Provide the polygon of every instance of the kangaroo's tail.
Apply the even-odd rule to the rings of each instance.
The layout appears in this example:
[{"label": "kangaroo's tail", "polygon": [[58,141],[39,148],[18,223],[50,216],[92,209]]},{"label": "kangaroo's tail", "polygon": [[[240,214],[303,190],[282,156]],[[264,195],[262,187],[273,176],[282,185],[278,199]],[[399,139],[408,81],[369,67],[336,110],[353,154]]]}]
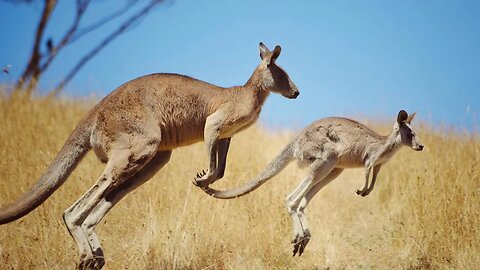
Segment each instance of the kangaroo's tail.
[{"label": "kangaroo's tail", "polygon": [[70,174],[85,155],[91,149],[90,140],[90,129],[86,123],[82,121],[71,134],[62,148],[53,161],[49,166],[46,171],[34,185],[32,188],[11,204],[0,207],[0,224],[8,223],[18,219],[26,215],[40,205],[59,187],[64,183]]},{"label": "kangaroo's tail", "polygon": [[271,178],[277,174],[287,166],[293,159],[293,148],[291,143],[288,146],[284,148],[280,154],[272,161],[268,165],[264,171],[253,180],[241,187],[235,189],[225,190],[216,190],[212,188],[208,187],[204,188],[204,191],[211,196],[216,198],[223,199],[227,199],[236,198],[247,194],[256,189],[266,182]]}]

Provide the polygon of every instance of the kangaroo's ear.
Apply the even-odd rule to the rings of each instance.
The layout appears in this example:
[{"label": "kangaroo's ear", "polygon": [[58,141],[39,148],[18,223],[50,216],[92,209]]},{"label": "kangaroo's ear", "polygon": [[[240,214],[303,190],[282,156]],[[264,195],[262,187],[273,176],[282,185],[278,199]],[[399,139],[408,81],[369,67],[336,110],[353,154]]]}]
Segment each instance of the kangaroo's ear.
[{"label": "kangaroo's ear", "polygon": [[276,60],[279,56],[281,52],[281,48],[278,44],[274,49],[273,53],[272,51],[271,62],[275,62]]},{"label": "kangaroo's ear", "polygon": [[406,111],[402,110],[398,113],[397,119],[397,123],[399,124],[403,124],[407,121],[408,117],[408,115]]},{"label": "kangaroo's ear", "polygon": [[416,112],[415,112],[411,114],[407,117],[406,123],[407,122],[409,125],[411,122],[414,118],[416,114]]},{"label": "kangaroo's ear", "polygon": [[269,49],[262,43],[264,42],[260,42],[259,45],[260,57],[262,60],[268,57],[270,57],[271,53]]}]

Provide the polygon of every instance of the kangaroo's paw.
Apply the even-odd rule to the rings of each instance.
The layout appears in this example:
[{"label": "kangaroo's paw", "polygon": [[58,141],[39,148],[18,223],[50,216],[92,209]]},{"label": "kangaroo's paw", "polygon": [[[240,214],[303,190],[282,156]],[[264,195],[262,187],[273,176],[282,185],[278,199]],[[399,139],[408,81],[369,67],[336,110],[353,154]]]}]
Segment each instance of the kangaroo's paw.
[{"label": "kangaroo's paw", "polygon": [[297,233],[291,243],[293,244],[293,256],[295,256],[298,252],[298,256],[301,256],[303,253],[305,248],[310,240],[311,236],[311,235],[308,229],[306,230],[304,230],[303,233],[299,234]]},{"label": "kangaroo's paw", "polygon": [[370,194],[371,190],[370,189],[367,189],[363,190],[358,190],[356,191],[357,195],[359,195],[363,197],[364,197]]},{"label": "kangaroo's paw", "polygon": [[209,182],[209,179],[205,176],[207,176],[207,174],[204,169],[201,172],[197,173],[195,179],[194,177],[193,183],[194,185],[200,187],[200,188],[204,188],[208,186]]},{"label": "kangaroo's paw", "polygon": [[356,190],[356,194],[362,196],[363,197],[367,195],[363,195],[366,193],[366,189],[361,189],[363,190]]}]

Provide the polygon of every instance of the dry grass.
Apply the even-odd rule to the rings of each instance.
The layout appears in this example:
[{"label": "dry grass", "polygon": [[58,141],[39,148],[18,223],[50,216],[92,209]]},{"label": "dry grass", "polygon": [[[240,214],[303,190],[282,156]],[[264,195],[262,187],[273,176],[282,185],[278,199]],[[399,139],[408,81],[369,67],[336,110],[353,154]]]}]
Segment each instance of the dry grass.
[{"label": "dry grass", "polygon": [[[473,269],[480,265],[480,141],[477,135],[461,135],[448,132],[434,132],[424,127],[418,131],[427,149],[419,153],[404,149],[383,168],[376,188],[369,197],[361,198],[353,192],[363,184],[363,170],[348,170],[318,194],[307,210],[313,237],[303,257],[291,257],[291,223],[283,203],[285,195],[300,181],[303,172],[292,165],[271,181],[250,195],[234,200],[216,200],[207,196],[191,184],[192,177],[201,169],[206,168],[206,154],[203,143],[175,151],[170,163],[150,181],[128,196],[113,209],[97,228],[107,259],[106,269],[421,269]],[[86,103],[41,99],[29,100],[21,98],[8,99],[0,98],[1,127],[0,132],[0,204],[11,202],[35,182],[55,155],[70,132],[87,109]],[[0,269],[73,269],[78,259],[76,246],[63,224],[62,213],[100,176],[103,166],[91,152],[63,186],[44,204],[27,216],[15,222],[0,227]],[[216,187],[233,187],[245,182],[261,170],[268,161],[277,154],[291,136],[269,134],[258,128],[253,128],[233,138],[225,177]]]}]

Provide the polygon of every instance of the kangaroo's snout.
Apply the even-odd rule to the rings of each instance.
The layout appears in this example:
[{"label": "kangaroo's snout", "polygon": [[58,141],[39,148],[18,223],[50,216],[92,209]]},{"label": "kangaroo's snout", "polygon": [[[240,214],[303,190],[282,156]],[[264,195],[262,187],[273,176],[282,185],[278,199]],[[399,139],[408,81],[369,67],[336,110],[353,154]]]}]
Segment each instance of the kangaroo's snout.
[{"label": "kangaroo's snout", "polygon": [[291,95],[290,98],[292,99],[296,99],[299,95],[301,93],[297,90],[298,91],[294,91]]},{"label": "kangaroo's snout", "polygon": [[289,99],[295,99],[299,96],[300,92],[297,90],[293,90],[287,93],[282,93],[281,95]]},{"label": "kangaroo's snout", "polygon": [[422,151],[424,146],[422,145],[424,144],[418,144],[420,145],[416,145],[412,147],[413,150],[418,151]]}]

